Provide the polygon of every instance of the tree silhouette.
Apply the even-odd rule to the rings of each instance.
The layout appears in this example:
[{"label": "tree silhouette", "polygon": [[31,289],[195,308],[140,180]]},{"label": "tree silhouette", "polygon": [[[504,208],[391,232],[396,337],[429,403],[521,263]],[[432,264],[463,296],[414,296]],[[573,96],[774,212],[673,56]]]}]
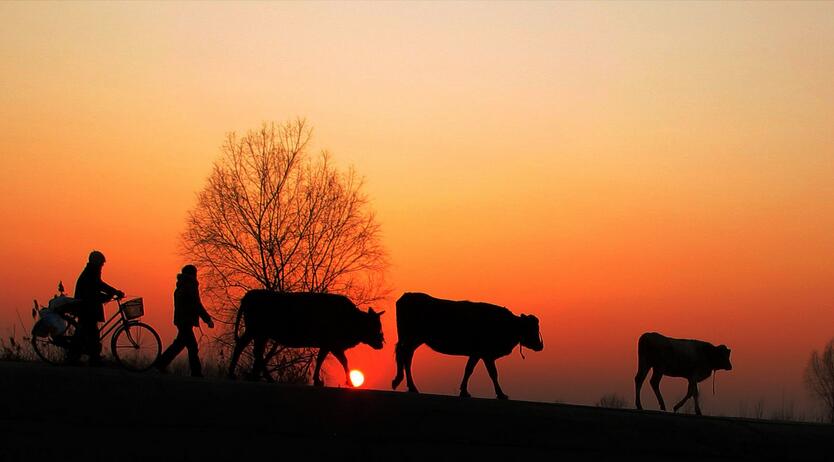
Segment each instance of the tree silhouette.
[{"label": "tree silhouette", "polygon": [[[234,322],[238,301],[247,290],[261,288],[282,292],[327,292],[347,295],[357,304],[369,303],[385,296],[382,280],[387,255],[381,243],[380,228],[363,189],[363,181],[352,168],[341,171],[334,165],[326,150],[314,156],[308,150],[313,131],[302,118],[287,122],[263,124],[259,130],[251,130],[242,136],[232,133],[228,135],[196,206],[188,215],[186,230],[182,237],[183,253],[199,267],[204,290],[213,315],[228,326]],[[282,381],[308,381],[314,352],[307,350],[290,350],[274,344],[267,350],[268,371]],[[227,328],[216,339],[222,353],[232,345],[232,331]]]},{"label": "tree silhouette", "polygon": [[834,423],[834,340],[832,340],[826,346],[821,353],[814,351],[812,353],[805,371],[805,381],[806,385],[814,397],[820,401],[824,406],[825,419],[830,423]]}]

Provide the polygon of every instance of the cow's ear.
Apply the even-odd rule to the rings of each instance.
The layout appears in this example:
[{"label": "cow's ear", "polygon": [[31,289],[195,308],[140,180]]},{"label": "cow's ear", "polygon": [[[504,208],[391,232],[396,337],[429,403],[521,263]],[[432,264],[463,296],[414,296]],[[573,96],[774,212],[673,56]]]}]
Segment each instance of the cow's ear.
[{"label": "cow's ear", "polygon": [[385,313],[385,310],[378,312],[377,315],[380,316]]}]

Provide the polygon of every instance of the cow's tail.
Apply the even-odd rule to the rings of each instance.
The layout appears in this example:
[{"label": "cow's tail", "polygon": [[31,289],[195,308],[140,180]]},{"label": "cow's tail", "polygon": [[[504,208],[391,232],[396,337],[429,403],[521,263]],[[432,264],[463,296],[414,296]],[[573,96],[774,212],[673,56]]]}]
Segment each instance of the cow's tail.
[{"label": "cow's tail", "polygon": [[397,342],[395,346],[395,357],[398,367],[398,369],[402,366],[403,362],[403,356],[402,347],[400,342]]},{"label": "cow's tail", "polygon": [[244,305],[242,304],[238,309],[234,326],[233,335],[234,333],[234,339],[237,344],[240,338],[240,331],[239,333],[241,321],[244,311]]},{"label": "cow's tail", "polygon": [[396,374],[395,378],[392,381],[392,389],[396,389],[403,380],[405,364],[404,363],[404,355],[403,348],[399,340],[395,346]]}]

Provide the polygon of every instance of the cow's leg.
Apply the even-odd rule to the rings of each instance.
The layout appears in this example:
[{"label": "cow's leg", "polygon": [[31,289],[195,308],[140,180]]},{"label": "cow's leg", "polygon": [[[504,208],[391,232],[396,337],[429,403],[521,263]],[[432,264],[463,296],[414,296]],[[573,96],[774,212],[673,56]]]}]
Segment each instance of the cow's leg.
[{"label": "cow's leg", "polygon": [[231,357],[229,368],[227,372],[228,379],[236,379],[235,370],[240,356],[242,352],[251,341],[252,337],[248,333],[244,333],[237,341]]},{"label": "cow's leg", "polygon": [[689,382],[686,396],[677,404],[675,405],[674,410],[676,413],[679,408],[683,406],[687,400],[691,397],[694,399],[695,405],[695,411],[697,415],[701,415],[701,412],[699,404],[699,395],[697,383],[695,380],[690,379]]},{"label": "cow's leg", "polygon": [[406,374],[406,380],[409,392],[415,393],[419,393],[412,376],[412,365],[413,357],[416,346],[414,347],[408,347],[404,348],[403,355],[404,366]]},{"label": "cow's leg", "polygon": [[[690,379],[688,386],[687,393],[680,402],[675,405],[673,409],[675,413],[681,408],[690,397],[694,396],[697,391],[697,383]],[[700,411],[696,403],[696,412],[700,415]],[[696,402],[697,404],[697,397]]]},{"label": "cow's leg", "polygon": [[470,356],[467,361],[465,368],[463,378],[460,387],[460,397],[467,398],[471,396],[468,392],[468,382],[472,373],[480,358],[474,356]]},{"label": "cow's leg", "polygon": [[265,350],[267,339],[265,338],[255,338],[253,346],[253,357],[254,355],[253,367],[250,376],[250,380],[258,380],[261,376],[265,368],[264,352]]},{"label": "cow's leg", "polygon": [[500,387],[498,380],[498,375],[497,370],[494,359],[486,359],[485,357],[484,361],[487,371],[493,383],[495,392],[498,399],[508,399],[508,395],[504,394]]},{"label": "cow's leg", "polygon": [[314,385],[319,387],[323,386],[323,382],[320,377],[320,371],[324,361],[329,351],[321,347],[316,358],[316,363],[313,376]]},{"label": "cow's leg", "polygon": [[344,351],[343,350],[339,351],[332,351],[333,354],[342,366],[345,374],[345,384],[350,387],[351,385],[348,362]]},{"label": "cow's leg", "polygon": [[650,379],[650,384],[657,398],[661,410],[666,410],[665,403],[661,394],[659,385],[662,378],[664,375],[655,368]]},{"label": "cow's leg", "polygon": [[[274,357],[278,346],[273,342],[264,358],[264,366],[261,371],[262,377],[269,383],[274,383],[275,381],[271,373],[266,366],[270,358]],[[271,342],[267,341],[265,343],[265,354],[267,351],[266,347]]]},{"label": "cow's leg", "polygon": [[698,386],[697,382],[693,381],[693,397],[695,405],[695,411],[697,415],[702,415],[699,403],[699,393]]},{"label": "cow's leg", "polygon": [[641,397],[641,391],[642,385],[645,379],[648,374],[650,368],[645,365],[641,360],[638,365],[638,370],[634,380],[635,380],[635,391],[636,389],[635,404],[637,409],[642,410]]}]

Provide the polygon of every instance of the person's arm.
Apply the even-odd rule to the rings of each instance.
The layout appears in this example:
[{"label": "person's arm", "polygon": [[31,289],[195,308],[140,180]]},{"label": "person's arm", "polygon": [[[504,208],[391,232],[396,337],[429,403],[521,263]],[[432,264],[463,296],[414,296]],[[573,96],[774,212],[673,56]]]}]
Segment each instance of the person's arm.
[{"label": "person's arm", "polygon": [[200,316],[209,328],[213,328],[214,327],[214,323],[211,317],[202,305],[201,303],[199,306],[199,314]]},{"label": "person's arm", "polygon": [[194,297],[194,301],[198,316],[200,317],[209,328],[213,328],[214,326],[213,320],[203,305],[201,301],[199,293],[199,289],[195,286]]},{"label": "person's arm", "polygon": [[124,298],[125,294],[121,291],[109,285],[103,281],[100,282],[99,290],[104,293],[109,297],[113,297]]}]

